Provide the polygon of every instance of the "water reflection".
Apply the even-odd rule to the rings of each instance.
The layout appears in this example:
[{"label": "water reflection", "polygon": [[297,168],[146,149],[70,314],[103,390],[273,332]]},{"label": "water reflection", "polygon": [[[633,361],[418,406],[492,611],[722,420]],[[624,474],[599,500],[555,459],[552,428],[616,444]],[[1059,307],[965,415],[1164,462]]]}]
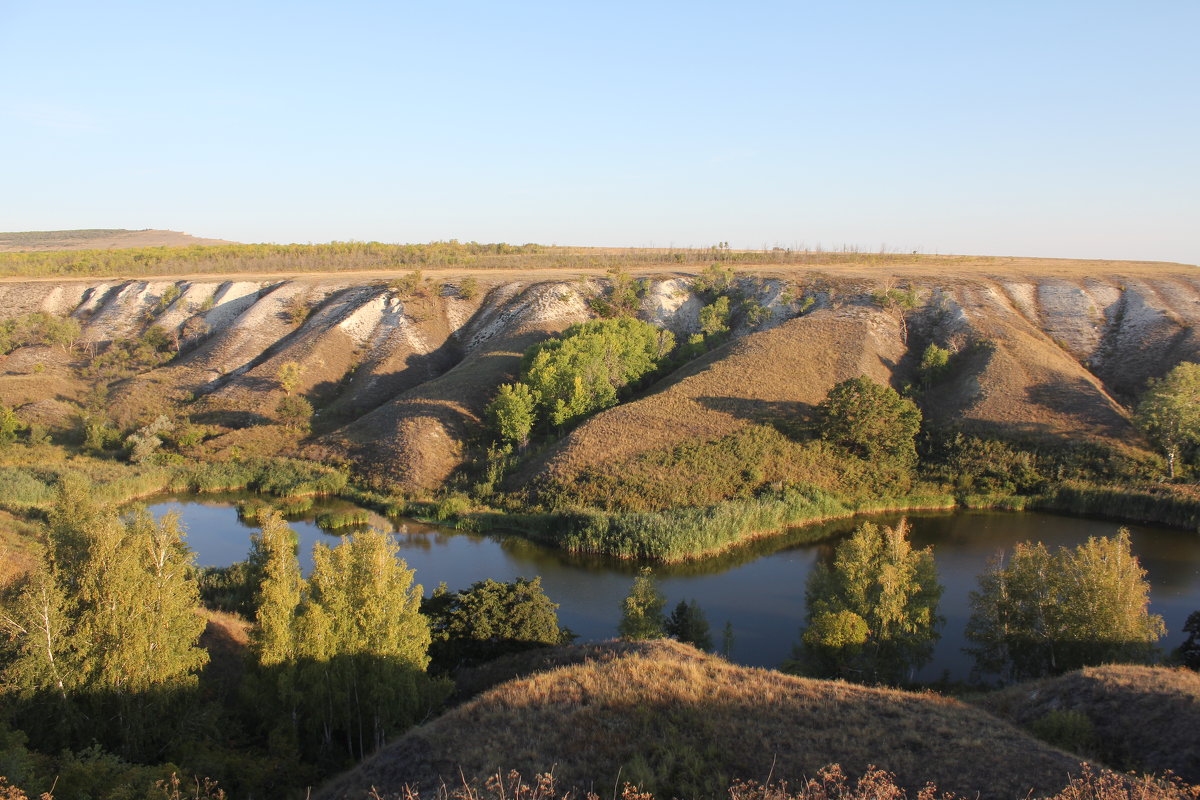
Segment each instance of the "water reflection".
[{"label": "water reflection", "polygon": [[[670,609],[681,600],[696,598],[716,634],[730,621],[734,628],[733,660],[752,665],[777,666],[792,655],[805,616],[805,585],[815,563],[831,561],[834,541],[853,530],[859,520],[839,520],[755,541],[713,559],[656,569]],[[635,563],[599,557],[565,554],[514,536],[492,538],[453,531],[408,520],[390,520],[377,515],[371,519],[380,528],[394,532],[402,554],[428,594],[442,581],[455,590],[487,578],[501,581],[541,576],[546,593],[560,605],[560,621],[586,640],[614,637],[621,603],[639,566]],[[991,556],[1025,539],[1042,540],[1050,547],[1078,545],[1090,535],[1112,535],[1118,523],[1034,513],[938,512],[911,514],[913,547],[933,545],[939,579],[945,588],[938,612],[947,620],[929,663],[916,677],[934,681],[946,671],[953,678],[966,678],[973,662],[963,651],[963,630],[969,613],[968,596]],[[1164,616],[1168,630],[1163,647],[1175,647],[1186,638],[1181,629],[1189,613],[1200,608],[1200,538],[1191,532],[1131,525],[1133,545],[1152,584],[1152,611]],[[239,522],[232,504],[245,495],[221,497],[178,497],[151,504],[153,512],[179,511],[200,564],[225,565],[246,557],[250,527]],[[300,536],[303,569],[310,569],[312,543],[337,544],[338,536],[321,531],[313,522],[300,520],[290,523]],[[902,515],[872,517],[878,524],[894,524]],[[331,510],[321,505],[309,514]]]}]

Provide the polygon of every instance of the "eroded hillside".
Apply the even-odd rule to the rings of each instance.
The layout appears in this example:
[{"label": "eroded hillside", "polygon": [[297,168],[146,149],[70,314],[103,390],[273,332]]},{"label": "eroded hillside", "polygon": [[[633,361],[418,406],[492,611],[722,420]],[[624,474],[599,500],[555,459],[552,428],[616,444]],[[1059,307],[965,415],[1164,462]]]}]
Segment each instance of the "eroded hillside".
[{"label": "eroded hillside", "polygon": [[[525,347],[595,315],[592,301],[606,292],[606,278],[557,272],[545,276],[494,272],[478,279],[445,270],[414,286],[348,275],[274,280],[17,281],[0,284],[0,315],[11,318],[39,311],[76,319],[83,329],[79,345],[20,347],[0,360],[0,400],[31,422],[68,427],[94,381],[87,380],[88,361],[158,325],[179,347],[170,361],[111,382],[106,406],[120,425],[146,419],[172,397],[235,438],[268,422],[285,391],[277,378],[282,364],[299,364],[296,392],[316,407],[312,436],[290,449],[326,461],[349,461],[381,485],[415,492],[436,487],[459,466],[480,430],[483,408],[500,383],[513,378]],[[869,270],[744,269],[737,274],[744,293],[762,310],[755,324],[743,319],[727,343],[667,374],[633,399],[585,421],[523,467],[517,479],[569,483],[581,473],[614,470],[646,453],[728,435],[760,420],[804,415],[836,381],[863,374],[899,388],[913,380],[921,349],[932,341],[956,353],[952,376],[925,396],[925,413],[939,421],[1006,435],[1141,446],[1126,411],[1146,382],[1182,360],[1200,360],[1200,273],[1184,266],[1051,268],[1039,275],[1034,265],[922,275],[919,269],[874,276]],[[698,330],[702,302],[686,274],[648,273],[638,315],[685,338]],[[879,293],[898,287],[912,290],[909,304],[881,301]]]}]

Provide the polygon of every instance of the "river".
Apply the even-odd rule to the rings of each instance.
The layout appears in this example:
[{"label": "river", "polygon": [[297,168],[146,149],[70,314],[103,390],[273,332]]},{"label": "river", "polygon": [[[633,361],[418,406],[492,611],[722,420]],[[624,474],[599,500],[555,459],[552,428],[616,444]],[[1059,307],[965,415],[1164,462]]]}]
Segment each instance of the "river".
[{"label": "river", "polygon": [[[498,539],[372,514],[372,525],[394,533],[401,553],[428,595],[441,581],[454,591],[486,578],[502,581],[540,576],[547,595],[560,605],[559,620],[586,641],[614,637],[622,603],[639,565],[612,559],[574,556],[514,537]],[[806,580],[818,560],[831,558],[836,539],[854,529],[856,519],[823,524],[830,538],[819,543],[796,543],[784,535],[758,541],[716,559],[657,568],[658,583],[668,599],[668,611],[682,599],[696,599],[709,621],[717,644],[727,621],[733,625],[732,660],[748,665],[774,667],[790,656],[804,618]],[[963,651],[963,632],[969,613],[969,594],[992,556],[1024,540],[1042,541],[1049,547],[1078,545],[1090,536],[1112,535],[1120,526],[1115,522],[1039,513],[952,512],[908,514],[914,547],[932,546],[944,592],[939,611],[946,621],[931,663],[916,676],[923,680],[968,678],[972,661]],[[1189,613],[1200,609],[1200,537],[1195,533],[1152,526],[1130,525],[1133,547],[1151,583],[1151,612],[1163,615],[1169,633],[1159,644],[1172,649],[1185,639],[1180,630]],[[251,527],[239,521],[232,498],[177,497],[152,501],[148,507],[156,516],[172,510],[179,513],[199,566],[223,566],[245,558]],[[300,538],[302,567],[308,571],[314,542],[336,545],[339,537],[323,532],[313,521],[291,521]],[[890,525],[901,515],[878,515],[872,520]]]}]

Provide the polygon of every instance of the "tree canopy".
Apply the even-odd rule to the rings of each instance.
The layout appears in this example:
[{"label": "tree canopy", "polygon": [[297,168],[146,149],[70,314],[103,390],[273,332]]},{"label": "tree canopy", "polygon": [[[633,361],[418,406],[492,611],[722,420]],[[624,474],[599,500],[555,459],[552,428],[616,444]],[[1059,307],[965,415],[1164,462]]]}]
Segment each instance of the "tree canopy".
[{"label": "tree canopy", "polygon": [[1169,475],[1174,479],[1178,460],[1185,447],[1200,445],[1200,363],[1182,362],[1161,379],[1151,380],[1135,411],[1134,421],[1163,452],[1167,459]]},{"label": "tree canopy", "polygon": [[908,537],[909,527],[904,520],[893,528],[863,522],[851,536],[837,545],[832,564],[818,564],[807,585],[807,624],[802,636],[801,669],[809,674],[898,683],[929,660],[942,621],[936,610],[942,593],[931,549],[913,550]]},{"label": "tree canopy", "polygon": [[980,579],[980,590],[971,594],[972,614],[965,631],[979,672],[1021,679],[1059,673],[1109,661],[1145,661],[1154,653],[1154,643],[1165,633],[1162,617],[1149,614],[1149,584],[1137,558],[1132,555],[1129,532],[1122,528],[1116,537],[1090,538],[1077,548],[1061,548],[1053,554],[1043,544],[1019,543],[1008,561],[998,558]]},{"label": "tree canopy", "polygon": [[664,636],[666,621],[663,614],[666,599],[655,583],[652,571],[648,568],[643,568],[641,572],[634,580],[629,593],[622,603],[622,616],[618,626],[618,631],[623,638],[633,640],[660,638]]},{"label": "tree canopy", "polygon": [[835,384],[817,410],[818,431],[822,437],[864,459],[890,461],[910,465],[916,462],[915,438],[920,429],[922,417],[920,411],[910,399],[902,397],[891,387],[880,385],[864,375]]},{"label": "tree canopy", "polygon": [[422,606],[422,612],[429,618],[433,641],[430,653],[436,667],[445,670],[498,657],[513,652],[561,643],[562,635],[555,612],[558,606],[547,597],[538,577],[531,580],[523,578],[504,583],[488,579],[474,583],[466,590],[451,593],[440,587]]},{"label": "tree canopy", "polygon": [[573,423],[586,416],[617,404],[620,393],[658,368],[662,360],[674,347],[674,336],[631,317],[591,321],[571,326],[562,335],[531,346],[524,354],[519,382],[503,385],[485,411],[493,430],[501,440],[523,447],[535,426],[541,421],[558,428]]}]

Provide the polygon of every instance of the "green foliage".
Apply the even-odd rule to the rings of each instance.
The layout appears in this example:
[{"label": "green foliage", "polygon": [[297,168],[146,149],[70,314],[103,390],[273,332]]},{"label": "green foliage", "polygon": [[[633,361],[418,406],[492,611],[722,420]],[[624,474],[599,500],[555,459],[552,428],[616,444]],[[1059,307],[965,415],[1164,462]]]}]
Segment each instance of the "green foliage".
[{"label": "green foliage", "polygon": [[0,446],[9,445],[16,441],[19,433],[23,431],[26,427],[25,423],[20,419],[12,409],[5,405],[0,404]]},{"label": "green foliage", "polygon": [[718,263],[712,263],[698,276],[693,280],[693,291],[713,297],[726,293],[733,287],[735,278],[732,267],[722,268]]},{"label": "green foliage", "polygon": [[389,289],[403,298],[407,298],[416,294],[425,287],[425,279],[421,270],[415,270],[405,275],[395,279],[389,283]]},{"label": "green foliage", "polygon": [[1169,476],[1175,478],[1177,461],[1186,447],[1200,445],[1200,363],[1183,362],[1170,371],[1164,378],[1150,382],[1135,411],[1134,421],[1163,452],[1167,459]]},{"label": "green foliage", "polygon": [[468,589],[451,593],[440,587],[431,598],[422,603],[422,612],[428,617],[432,635],[430,654],[435,669],[443,672],[533,648],[556,645],[562,643],[563,633],[558,624],[556,610],[558,606],[545,595],[540,578],[518,580],[502,583],[488,579],[474,583]]},{"label": "green foliage", "polygon": [[519,383],[501,385],[496,396],[485,409],[485,414],[492,429],[500,440],[523,449],[528,443],[529,437],[536,420],[536,408],[540,398],[528,385]]},{"label": "green foliage", "polygon": [[711,651],[714,646],[708,621],[696,601],[693,599],[689,601],[681,600],[667,619],[664,626],[665,633],[679,641],[691,644],[702,650]]},{"label": "green foliage", "polygon": [[882,308],[896,308],[906,310],[910,310],[916,307],[918,300],[916,288],[911,286],[903,289],[897,288],[887,288],[875,291],[871,296],[872,302]]},{"label": "green foliage", "polygon": [[178,349],[178,338],[157,325],[151,325],[138,338],[114,340],[103,352],[95,354],[83,370],[86,376],[113,380],[127,377],[158,366],[170,360]]},{"label": "green foliage", "polygon": [[398,547],[387,534],[370,530],[349,537],[333,550],[319,543],[313,550],[314,567],[298,621],[299,653],[303,660],[298,681],[306,688],[303,699],[312,734],[319,734],[323,749],[335,748],[358,759],[380,747],[391,736],[424,717],[435,694],[425,675],[431,638],[428,622],[419,610],[422,588],[412,582],[414,572],[397,556]]},{"label": "green foliage", "polygon": [[637,312],[642,298],[646,290],[645,280],[634,280],[622,266],[609,268],[610,282],[603,297],[595,297],[588,303],[596,313],[606,318],[634,316]]},{"label": "green foliage", "polygon": [[281,421],[289,428],[303,431],[309,428],[313,414],[312,404],[305,398],[289,394],[280,399],[276,407],[276,413]]},{"label": "green foliage", "polygon": [[144,464],[156,453],[163,443],[161,436],[171,431],[174,427],[173,422],[164,415],[160,415],[152,422],[140,428],[126,438],[125,444],[129,452],[129,460],[135,464]]},{"label": "green foliage", "polygon": [[298,646],[295,625],[295,618],[304,586],[297,557],[298,537],[278,512],[269,512],[263,520],[261,530],[251,535],[251,553],[244,569],[251,584],[257,587],[253,603],[256,625],[252,632],[251,650],[259,667],[273,667],[295,661],[298,655]]},{"label": "green foliage", "polygon": [[867,460],[891,461],[910,466],[916,463],[915,438],[921,426],[921,413],[910,399],[902,397],[892,389],[862,376],[843,381],[832,388],[818,408],[818,429],[821,437]]},{"label": "green foliage", "polygon": [[317,516],[316,523],[322,530],[330,531],[348,527],[362,526],[369,523],[369,513],[364,509],[351,509],[353,510],[338,511],[323,513]]},{"label": "green foliage", "polygon": [[281,364],[278,369],[276,375],[276,379],[280,387],[286,394],[290,395],[298,387],[303,371],[301,365],[294,361],[288,361]]},{"label": "green foliage", "polygon": [[927,389],[942,379],[948,371],[950,362],[951,351],[931,342],[923,352],[919,368],[920,381],[922,388]]},{"label": "green foliage", "polygon": [[703,307],[698,314],[702,333],[707,337],[716,336],[729,331],[730,304],[728,296],[722,294],[711,303]]},{"label": "green foliage", "polygon": [[[207,652],[196,646],[205,623],[196,611],[200,601],[190,559],[175,517],[169,515],[157,522],[143,510],[124,520],[95,502],[93,488],[78,480],[64,482],[49,516],[46,544],[40,563],[0,610],[0,624],[6,632],[3,679],[21,701],[20,714],[27,733],[58,745],[96,739],[128,758],[142,758],[160,753],[180,719],[172,693],[195,685],[197,673],[207,660]],[[103,730],[94,730],[85,721],[93,715],[115,720]]]},{"label": "green foliage", "polygon": [[930,659],[942,620],[936,612],[943,588],[938,582],[931,548],[912,550],[906,521],[892,528],[865,523],[837,546],[832,564],[818,564],[807,585],[807,625],[802,638],[801,658],[804,670],[813,675],[851,677],[862,681],[899,683]]},{"label": "green foliage", "polygon": [[178,284],[170,284],[159,297],[152,310],[152,315],[157,317],[167,310],[183,293]]},{"label": "green foliage", "polygon": [[75,319],[59,317],[45,312],[35,312],[28,314],[0,321],[0,355],[7,354],[20,347],[37,346],[57,346],[68,350],[77,340],[81,332],[80,324]]},{"label": "green foliage", "polygon": [[[655,327],[631,318],[587,322],[572,326],[561,337],[547,340],[531,347],[523,357],[521,381],[537,399],[538,414],[559,427],[616,404],[619,392],[655,370],[665,354],[663,338]],[[673,343],[668,334],[665,347],[669,350]]]},{"label": "green foliage", "polygon": [[629,640],[638,640],[660,638],[665,635],[665,621],[663,613],[666,601],[665,597],[656,585],[652,571],[648,568],[643,568],[641,572],[635,579],[629,593],[622,603],[622,616],[618,626],[620,636]]},{"label": "green foliage", "polygon": [[477,279],[472,276],[468,276],[461,281],[458,288],[458,295],[460,299],[470,301],[477,297],[480,291],[479,283]]},{"label": "green foliage", "polygon": [[1018,544],[1007,563],[998,558],[979,579],[980,590],[971,594],[972,614],[965,631],[979,672],[996,673],[1015,679],[1038,677],[1111,661],[1145,661],[1153,657],[1156,641],[1165,633],[1162,617],[1149,614],[1149,585],[1137,558],[1132,555],[1129,533],[1123,528],[1115,538],[1092,538],[1075,549],[1061,548],[1052,555],[1043,544]]}]

